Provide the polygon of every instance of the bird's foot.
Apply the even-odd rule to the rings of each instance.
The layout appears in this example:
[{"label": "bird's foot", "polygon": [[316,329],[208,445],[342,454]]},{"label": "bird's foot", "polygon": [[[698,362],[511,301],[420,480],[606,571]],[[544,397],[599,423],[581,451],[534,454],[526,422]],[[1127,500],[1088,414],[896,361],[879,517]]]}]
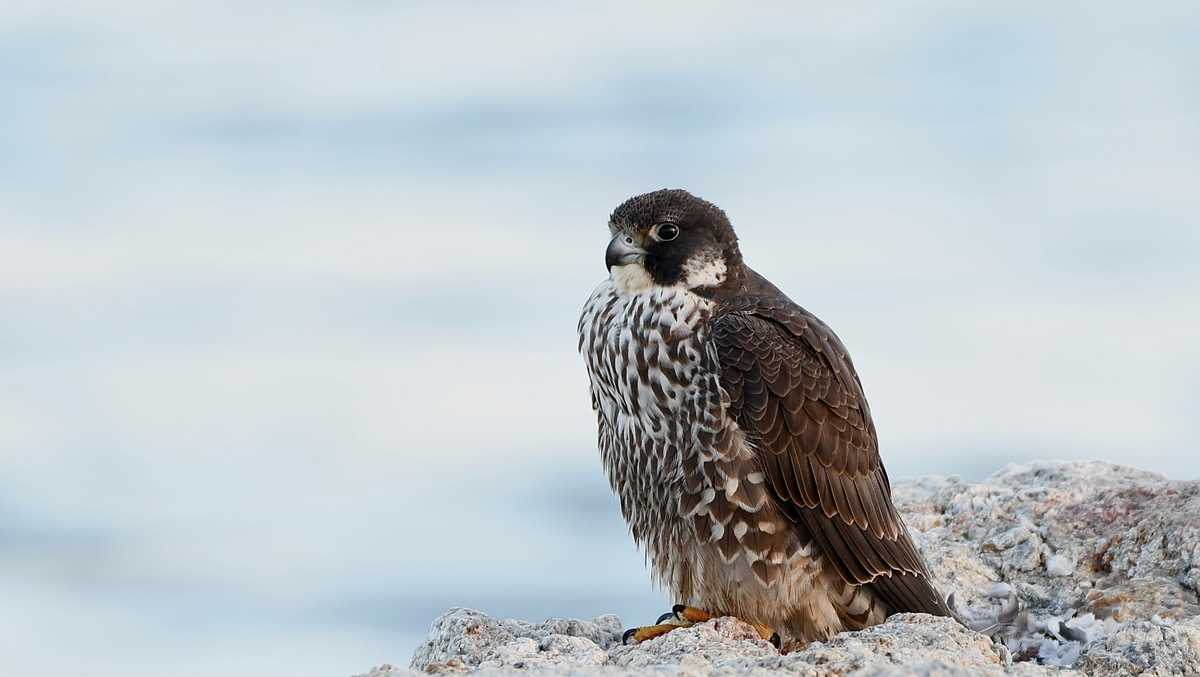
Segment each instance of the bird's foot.
[{"label": "bird's foot", "polygon": [[676,622],[674,623],[659,623],[654,625],[631,628],[624,632],[622,640],[623,644],[639,643],[662,636],[674,630],[685,627],[689,627],[693,624]]},{"label": "bird's foot", "polygon": [[707,619],[694,614],[695,620],[689,618],[682,613],[690,608],[677,603],[672,611],[660,616],[655,625],[631,628],[625,631],[623,635],[623,644],[634,642],[640,643],[666,634],[673,630],[688,627]]},{"label": "bird's foot", "polygon": [[[688,621],[693,624],[702,622],[728,614],[717,614],[685,605],[674,605],[672,614],[677,617]],[[781,639],[779,634],[771,627],[765,624],[748,621],[743,621],[755,629],[763,640],[771,642],[778,650],[781,646]]]},{"label": "bird's foot", "polygon": [[[642,642],[664,635],[676,629],[690,627],[698,623],[702,623],[722,615],[676,603],[671,612],[661,615],[655,625],[633,628],[626,631],[623,636],[623,643]],[[761,623],[747,622],[757,631],[761,638],[773,644],[778,650],[781,646],[781,638],[771,627]]]}]

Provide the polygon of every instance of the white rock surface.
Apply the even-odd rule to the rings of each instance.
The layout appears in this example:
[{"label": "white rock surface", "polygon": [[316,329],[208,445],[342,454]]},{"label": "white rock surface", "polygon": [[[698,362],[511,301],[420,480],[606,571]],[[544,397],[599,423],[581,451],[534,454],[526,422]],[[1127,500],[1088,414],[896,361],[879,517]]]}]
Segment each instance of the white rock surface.
[{"label": "white rock surface", "polygon": [[608,662],[606,650],[619,644],[624,630],[618,617],[610,614],[597,617],[591,621],[568,619],[551,619],[539,624],[513,620],[497,621],[478,610],[454,608],[434,621],[428,640],[418,648],[410,664],[422,670],[449,668],[521,668],[567,664],[581,666],[602,665]]},{"label": "white rock surface", "polygon": [[[1200,482],[1170,482],[1155,474],[1101,463],[1014,465],[976,485],[951,478],[929,478],[897,485],[893,494],[942,591],[953,595],[964,617],[978,628],[997,618],[1008,597],[1015,594],[1023,607],[1015,622],[989,638],[951,620],[916,614],[897,614],[880,626],[846,633],[783,656],[737,619],[718,619],[635,646],[621,646],[622,621],[611,614],[588,621],[554,619],[541,623],[496,619],[470,609],[452,609],[437,620],[406,670],[384,665],[366,674],[375,677],[470,671],[481,674],[592,675],[764,675],[785,672],[806,676],[995,675],[1200,675]],[[645,624],[655,619],[630,619]]]}]

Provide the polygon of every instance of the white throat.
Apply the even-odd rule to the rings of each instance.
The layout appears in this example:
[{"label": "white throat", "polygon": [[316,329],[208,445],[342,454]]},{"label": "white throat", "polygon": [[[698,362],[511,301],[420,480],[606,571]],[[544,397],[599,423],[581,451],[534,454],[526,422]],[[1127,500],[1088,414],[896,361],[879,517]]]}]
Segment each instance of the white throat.
[{"label": "white throat", "polygon": [[635,295],[643,292],[653,287],[654,283],[646,269],[639,263],[630,263],[612,267],[610,271],[610,277],[615,287],[623,294]]}]

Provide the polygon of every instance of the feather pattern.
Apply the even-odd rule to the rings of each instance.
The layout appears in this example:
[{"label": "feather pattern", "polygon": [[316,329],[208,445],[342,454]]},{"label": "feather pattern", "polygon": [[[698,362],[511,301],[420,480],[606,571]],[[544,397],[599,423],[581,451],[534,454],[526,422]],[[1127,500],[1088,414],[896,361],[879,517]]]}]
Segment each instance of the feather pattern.
[{"label": "feather pattern", "polygon": [[[609,277],[593,292],[578,321],[579,347],[588,370],[602,462],[634,539],[644,550],[655,577],[680,603],[770,626],[790,640],[804,643],[881,622],[889,612],[910,611],[949,614],[891,501],[889,481],[879,455],[876,432],[862,387],[843,345],[828,327],[742,263],[732,228],[722,210],[683,191],[669,190],[636,196],[617,208],[610,219]],[[665,222],[675,229],[668,241],[655,235]]]},{"label": "feather pattern", "polygon": [[684,290],[655,288],[631,295],[606,282],[595,291],[579,322],[580,349],[586,358],[598,422],[601,457],[634,539],[644,548],[657,580],[669,587],[679,602],[760,621],[803,641],[826,638],[843,627],[832,599],[840,599],[820,559],[813,554],[813,537],[781,512],[768,486],[769,473],[728,411],[731,397],[722,386],[716,347],[709,339],[710,320],[715,307],[710,301]]},{"label": "feather pattern", "polygon": [[876,432],[861,384],[845,348],[831,329],[749,269],[747,279],[735,295],[716,294],[720,310],[711,320],[711,339],[717,350],[722,379],[730,398],[728,411],[762,460],[772,497],[784,515],[811,534],[817,546],[847,584],[871,586],[892,610],[951,615],[945,602],[929,582],[929,572],[892,503],[888,479],[879,455]]}]

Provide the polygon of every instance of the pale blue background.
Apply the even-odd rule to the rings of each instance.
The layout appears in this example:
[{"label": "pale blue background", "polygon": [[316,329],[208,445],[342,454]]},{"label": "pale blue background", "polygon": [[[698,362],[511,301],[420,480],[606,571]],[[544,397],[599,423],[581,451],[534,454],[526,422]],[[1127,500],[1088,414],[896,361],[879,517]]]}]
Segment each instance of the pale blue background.
[{"label": "pale blue background", "polygon": [[1196,479],[1200,394],[1200,10],[1194,2],[973,4],[938,2],[726,9],[710,3],[563,9],[561,3],[193,2],[5,2],[0,11],[0,674],[49,669],[93,675],[344,675],[386,661],[403,663],[432,616],[454,603],[530,618],[619,611],[629,623],[650,621],[673,601],[652,592],[600,472],[583,368],[574,350],[576,312],[601,276],[607,213],[627,195],[661,187],[686,187],[728,209],[753,265],[838,329],[862,372],[893,477],[943,471],[978,478],[1008,462],[1042,458],[1105,458]]}]

